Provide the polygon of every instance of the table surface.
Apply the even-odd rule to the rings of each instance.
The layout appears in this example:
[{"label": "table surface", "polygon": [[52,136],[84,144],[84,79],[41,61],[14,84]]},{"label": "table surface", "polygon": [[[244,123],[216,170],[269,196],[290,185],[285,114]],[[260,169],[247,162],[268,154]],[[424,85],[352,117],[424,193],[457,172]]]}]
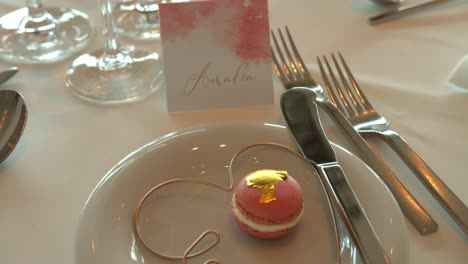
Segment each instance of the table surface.
[{"label": "table surface", "polygon": [[[8,159],[0,165],[0,263],[73,263],[75,236],[83,207],[91,191],[107,171],[130,152],[151,141],[170,132],[196,125],[228,121],[283,122],[278,103],[283,89],[276,78],[274,86],[276,100],[274,105],[193,113],[167,114],[160,91],[142,102],[117,106],[96,106],[77,99],[65,87],[64,76],[74,57],[61,62],[48,65],[17,65],[21,72],[1,88],[20,91],[25,98],[29,112],[28,123],[18,146]],[[363,0],[345,1],[334,0],[322,1],[301,0],[291,1],[269,0],[271,27],[288,25],[314,77],[320,80],[314,57],[339,50],[345,55],[357,79],[374,105],[455,193],[468,205],[468,161],[468,94],[457,93],[447,87],[447,79],[454,66],[468,51],[468,1],[456,1],[416,15],[377,26],[368,26],[366,18],[382,9],[371,2]],[[402,181],[439,224],[439,232],[423,237],[406,220],[410,243],[410,263],[465,263],[468,258],[467,238],[404,165],[386,146],[374,138],[369,138],[371,144],[381,152]],[[101,24],[96,0],[74,1],[46,0],[44,4],[77,8],[88,13],[96,26],[96,32],[86,52],[103,45],[100,32]],[[21,1],[5,0],[0,3],[0,15],[21,6]],[[156,51],[161,47],[159,41],[139,42],[123,39],[122,43],[133,43]],[[353,151],[352,147],[337,135],[331,139]],[[13,65],[0,62],[0,71]]]}]

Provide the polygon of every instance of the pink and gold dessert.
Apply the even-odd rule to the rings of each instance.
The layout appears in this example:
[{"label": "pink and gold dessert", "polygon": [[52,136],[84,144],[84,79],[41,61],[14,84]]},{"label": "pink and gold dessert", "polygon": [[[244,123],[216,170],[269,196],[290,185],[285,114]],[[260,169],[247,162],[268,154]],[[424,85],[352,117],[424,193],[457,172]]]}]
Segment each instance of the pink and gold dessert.
[{"label": "pink and gold dessert", "polygon": [[276,238],[284,236],[290,233],[299,221],[303,213],[303,202],[302,191],[299,185],[286,171],[268,170],[258,170],[244,177],[240,182],[233,196],[232,203],[232,209],[235,220],[243,230],[256,237],[263,238]]}]

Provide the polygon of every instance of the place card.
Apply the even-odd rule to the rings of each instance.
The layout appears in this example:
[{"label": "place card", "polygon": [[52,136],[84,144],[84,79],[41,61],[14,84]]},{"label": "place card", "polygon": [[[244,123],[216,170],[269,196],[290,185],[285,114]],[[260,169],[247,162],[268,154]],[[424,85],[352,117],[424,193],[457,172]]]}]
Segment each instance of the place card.
[{"label": "place card", "polygon": [[225,108],[272,104],[274,100],[267,0],[210,0],[160,4],[160,16],[162,49],[167,107],[169,112],[198,111],[220,108]]}]

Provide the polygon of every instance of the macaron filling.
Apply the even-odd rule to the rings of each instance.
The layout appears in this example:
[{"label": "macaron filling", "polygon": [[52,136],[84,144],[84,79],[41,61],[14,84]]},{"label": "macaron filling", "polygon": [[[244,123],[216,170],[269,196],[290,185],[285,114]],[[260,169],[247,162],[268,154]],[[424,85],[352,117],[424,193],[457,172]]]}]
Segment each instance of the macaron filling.
[{"label": "macaron filling", "polygon": [[238,204],[235,199],[235,195],[233,195],[232,202],[232,211],[235,217],[241,222],[252,229],[261,232],[266,232],[271,233],[280,231],[292,228],[297,225],[301,218],[303,213],[303,208],[300,212],[295,218],[288,222],[280,224],[261,224],[257,223],[244,214],[238,206]]}]

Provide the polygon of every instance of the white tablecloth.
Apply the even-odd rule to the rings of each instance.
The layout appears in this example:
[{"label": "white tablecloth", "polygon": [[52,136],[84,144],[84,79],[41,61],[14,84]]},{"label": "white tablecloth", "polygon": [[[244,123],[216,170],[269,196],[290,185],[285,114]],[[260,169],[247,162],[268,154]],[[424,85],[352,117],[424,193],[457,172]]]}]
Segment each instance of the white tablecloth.
[{"label": "white tablecloth", "polygon": [[[18,90],[25,98],[29,112],[27,127],[17,147],[10,157],[0,165],[0,263],[73,263],[75,237],[81,211],[89,194],[102,177],[115,163],[140,146],[170,132],[194,125],[232,120],[244,120],[268,122],[283,122],[278,103],[283,87],[275,80],[276,105],[195,113],[168,114],[163,107],[163,99],[159,93],[135,104],[109,107],[91,105],[76,98],[64,86],[64,75],[73,58],[61,62],[48,65],[19,65],[20,73],[1,88]],[[460,94],[449,89],[446,84],[448,75],[459,59],[468,53],[468,1],[458,1],[409,17],[378,26],[368,26],[366,19],[379,8],[365,0],[346,1],[332,0],[323,1],[303,0],[288,1],[270,0],[271,27],[289,25],[307,64],[311,65],[312,74],[320,81],[314,57],[339,50],[345,55],[356,77],[374,105],[390,122],[393,128],[398,131],[466,204],[468,203],[468,161],[468,94]],[[407,222],[410,241],[411,263],[466,263],[468,256],[467,238],[404,165],[383,144],[372,138],[373,146],[383,151],[400,178],[440,225],[439,232],[423,237]],[[74,7],[88,13],[97,27],[96,33],[86,52],[102,46],[97,1],[45,0],[47,5]],[[23,5],[22,1],[5,0],[0,3],[0,15]],[[158,42],[136,42],[122,40],[156,50],[161,46]],[[353,149],[338,136],[333,138],[338,143]],[[0,70],[13,65],[0,61]]]}]

